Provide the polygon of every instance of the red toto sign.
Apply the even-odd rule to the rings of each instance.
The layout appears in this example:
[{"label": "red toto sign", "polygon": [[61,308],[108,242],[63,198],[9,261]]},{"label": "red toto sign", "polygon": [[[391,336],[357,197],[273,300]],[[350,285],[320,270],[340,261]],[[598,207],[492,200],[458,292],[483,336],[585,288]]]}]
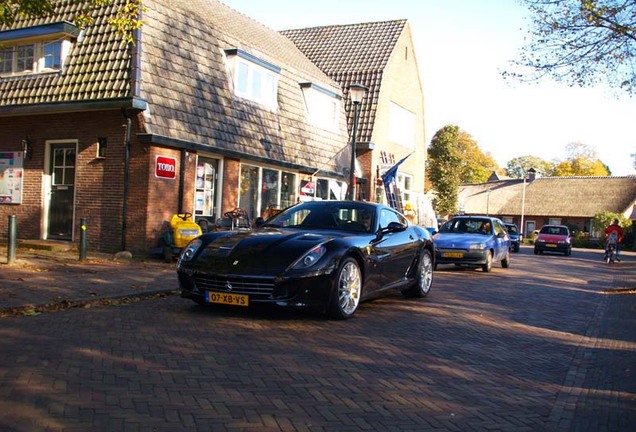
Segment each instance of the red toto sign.
[{"label": "red toto sign", "polygon": [[177,159],[163,156],[157,156],[156,160],[155,173],[156,177],[161,178],[172,179],[176,179],[176,160]]}]

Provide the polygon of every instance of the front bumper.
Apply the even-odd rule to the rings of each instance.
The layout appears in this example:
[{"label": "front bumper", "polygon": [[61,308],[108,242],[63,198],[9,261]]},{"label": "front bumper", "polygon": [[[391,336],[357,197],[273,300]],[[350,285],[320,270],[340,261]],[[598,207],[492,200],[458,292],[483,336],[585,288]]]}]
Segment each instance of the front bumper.
[{"label": "front bumper", "polygon": [[475,265],[474,266],[486,264],[490,250],[478,249],[473,250],[469,249],[454,250],[448,249],[436,249],[435,264],[452,264]]},{"label": "front bumper", "polygon": [[303,277],[282,278],[236,275],[216,275],[204,273],[190,273],[179,269],[177,273],[182,297],[191,299],[201,303],[206,302],[206,291],[227,294],[238,294],[248,296],[249,300],[249,305],[268,304],[292,308],[311,308],[323,309],[329,304],[333,283],[333,276],[329,274],[316,274]]},{"label": "front bumper", "polygon": [[556,243],[543,242],[539,243],[535,243],[535,251],[544,252],[550,252],[567,253],[570,249],[570,244],[564,243]]}]

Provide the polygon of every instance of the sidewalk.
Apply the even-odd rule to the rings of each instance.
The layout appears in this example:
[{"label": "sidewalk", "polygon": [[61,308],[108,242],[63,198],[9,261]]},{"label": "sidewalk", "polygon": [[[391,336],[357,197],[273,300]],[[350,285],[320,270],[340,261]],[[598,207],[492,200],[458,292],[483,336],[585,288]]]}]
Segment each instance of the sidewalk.
[{"label": "sidewalk", "polygon": [[17,248],[15,261],[8,265],[7,247],[0,244],[0,317],[14,315],[31,314],[49,310],[57,310],[72,307],[89,307],[94,304],[117,301],[128,302],[148,297],[174,294],[178,292],[178,285],[175,267],[176,263],[165,263],[158,259],[147,258],[117,259],[112,254],[88,253],[86,259],[80,261],[78,252],[70,250],[45,250]]}]

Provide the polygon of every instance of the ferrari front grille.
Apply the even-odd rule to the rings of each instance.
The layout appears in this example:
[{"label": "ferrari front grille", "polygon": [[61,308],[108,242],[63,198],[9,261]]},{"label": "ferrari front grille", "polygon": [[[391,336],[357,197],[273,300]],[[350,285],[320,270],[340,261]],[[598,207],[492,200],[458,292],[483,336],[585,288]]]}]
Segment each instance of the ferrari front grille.
[{"label": "ferrari front grille", "polygon": [[204,290],[222,292],[229,292],[239,294],[246,294],[252,296],[264,298],[270,297],[274,290],[274,278],[234,276],[230,277],[213,275],[197,274],[194,277],[196,287],[200,290]]}]

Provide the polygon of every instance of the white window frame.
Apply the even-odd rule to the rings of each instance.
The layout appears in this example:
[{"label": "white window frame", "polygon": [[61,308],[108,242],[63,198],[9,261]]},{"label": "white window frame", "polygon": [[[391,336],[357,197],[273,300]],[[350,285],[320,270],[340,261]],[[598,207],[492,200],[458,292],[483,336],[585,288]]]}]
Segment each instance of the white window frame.
[{"label": "white window frame", "polygon": [[402,195],[402,202],[405,203],[408,201],[412,204],[415,204],[411,200],[411,196],[413,196],[414,192],[411,188],[413,184],[414,176],[408,174],[398,173],[397,176],[396,182]]},{"label": "white window frame", "polygon": [[322,87],[312,83],[301,83],[301,88],[306,108],[307,118],[310,124],[321,129],[336,133],[338,130],[338,121],[340,114],[341,99],[339,95]]},{"label": "white window frame", "polygon": [[252,101],[264,106],[273,111],[276,111],[278,107],[278,84],[281,69],[248,53],[235,49],[225,51],[228,61],[229,71],[232,78],[232,85],[234,94],[239,97]]},{"label": "white window frame", "polygon": [[416,114],[391,101],[389,108],[389,132],[388,137],[390,141],[394,142],[410,149],[415,149],[415,129]]},{"label": "white window frame", "polygon": [[[72,48],[72,42],[68,38],[56,39],[47,38],[46,39],[23,41],[20,40],[9,43],[3,43],[0,50],[5,56],[10,50],[10,70],[0,70],[0,76],[16,76],[41,73],[56,72],[63,70],[66,59]],[[52,44],[59,45],[57,58],[59,56],[59,67],[47,67],[46,62],[47,58],[53,58],[45,53],[46,47]],[[29,61],[24,69],[18,69],[18,65],[21,59],[21,51],[28,47],[32,50],[32,56],[25,57]],[[3,62],[6,68],[6,57]]]}]

